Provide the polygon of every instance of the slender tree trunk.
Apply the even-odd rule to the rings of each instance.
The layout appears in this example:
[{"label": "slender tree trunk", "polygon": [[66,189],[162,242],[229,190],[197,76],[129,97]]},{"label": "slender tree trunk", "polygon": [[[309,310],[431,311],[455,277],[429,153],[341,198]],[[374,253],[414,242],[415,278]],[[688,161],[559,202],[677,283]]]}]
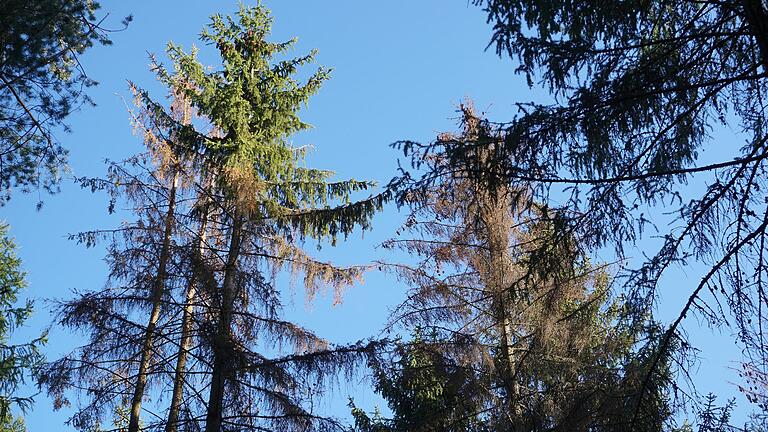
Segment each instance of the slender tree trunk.
[{"label": "slender tree trunk", "polygon": [[[192,320],[194,313],[194,302],[197,296],[197,285],[199,282],[198,278],[193,274],[188,286],[185,298],[179,349],[177,356],[172,397],[165,429],[166,432],[177,432],[181,402],[183,397],[183,387],[185,382],[187,355],[192,342]],[[203,214],[197,239],[198,243],[195,251],[196,257],[196,266],[202,265],[204,258],[204,250],[207,236],[208,214],[208,209],[206,208]],[[197,274],[197,269],[192,271]]]},{"label": "slender tree trunk", "polygon": [[496,330],[499,336],[500,358],[499,370],[506,395],[511,430],[516,430],[516,422],[522,414],[519,408],[519,387],[515,376],[517,367],[516,360],[513,350],[514,334],[510,321],[510,314],[514,305],[508,301],[512,287],[511,273],[513,268],[509,253],[509,234],[510,224],[506,200],[496,201],[487,196],[481,216],[485,225],[489,255],[486,284],[493,298],[492,307]]},{"label": "slender tree trunk", "polygon": [[231,230],[230,241],[221,293],[221,306],[217,332],[214,342],[214,356],[205,432],[222,432],[223,403],[226,380],[231,376],[231,358],[228,358],[231,352],[232,340],[231,329],[236,288],[237,261],[239,256],[243,222],[241,216],[236,212]]},{"label": "slender tree trunk", "polygon": [[167,272],[167,266],[170,255],[170,246],[174,223],[174,216],[176,200],[176,192],[179,173],[175,172],[173,178],[169,196],[168,207],[164,223],[163,241],[159,258],[158,272],[153,285],[151,297],[152,309],[146,330],[142,348],[139,369],[131,405],[128,432],[138,432],[142,400],[147,382],[147,374],[151,358],[156,327],[159,319]]},{"label": "slender tree trunk", "polygon": [[513,341],[512,336],[512,331],[507,310],[508,306],[504,300],[505,292],[498,292],[496,295],[496,326],[500,336],[501,360],[501,370],[502,380],[507,396],[507,403],[512,430],[516,430],[516,423],[520,418],[522,413],[519,408],[519,387],[515,376],[517,367],[515,357],[512,348]]}]

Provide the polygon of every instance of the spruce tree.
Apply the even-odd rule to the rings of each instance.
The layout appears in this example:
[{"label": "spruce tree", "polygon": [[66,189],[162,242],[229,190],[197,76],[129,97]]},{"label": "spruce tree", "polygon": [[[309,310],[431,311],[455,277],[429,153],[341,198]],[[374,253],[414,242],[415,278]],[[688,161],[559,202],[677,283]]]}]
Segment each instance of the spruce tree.
[{"label": "spruce tree", "polygon": [[[494,187],[493,171],[469,171],[438,149],[411,154],[420,177],[402,176],[394,182],[400,203],[412,210],[400,235],[384,246],[404,250],[416,257],[415,265],[388,265],[411,287],[407,300],[394,311],[391,328],[417,330],[417,339],[400,343],[393,355],[386,354],[373,366],[377,385],[396,416],[389,422],[372,420],[355,411],[358,423],[369,430],[407,430],[602,431],[625,431],[635,419],[633,430],[662,431],[672,424],[673,401],[668,355],[645,390],[645,378],[656,357],[661,334],[657,325],[645,317],[642,328],[635,327],[620,299],[611,297],[608,268],[591,263],[574,237],[563,238],[559,243],[540,243],[561,224],[563,216],[543,203],[531,202],[529,189]],[[439,136],[440,141],[472,142],[496,132],[478,119],[471,107],[462,107],[464,132]],[[491,160],[494,147],[474,147],[473,159],[479,166]]]},{"label": "spruce tree", "polygon": [[[541,245],[557,243],[572,235],[589,252],[614,248],[617,261],[629,257],[626,251],[650,235],[660,239],[658,245],[643,251],[647,258],[634,263],[619,276],[629,305],[640,320],[652,311],[670,268],[698,262],[706,267],[697,281],[687,281],[687,300],[669,324],[661,344],[665,352],[687,344],[682,322],[694,314],[716,327],[731,325],[750,367],[766,373],[768,359],[764,326],[766,259],[765,240],[768,216],[765,204],[767,147],[765,98],[768,71],[768,7],[763,0],[713,1],[648,1],[476,0],[485,9],[492,32],[491,45],[501,57],[509,57],[530,85],[548,89],[552,101],[517,104],[519,111],[516,117],[487,125],[499,131],[491,137],[462,142],[437,140],[431,144],[445,149],[455,164],[480,169],[470,173],[494,177],[494,186],[530,189],[529,202],[558,202],[564,221]],[[492,160],[474,165],[476,147],[493,148]],[[741,134],[730,139],[713,138],[713,131],[721,128]],[[685,365],[689,359],[677,352],[677,365]]]},{"label": "spruce tree", "polygon": [[[302,327],[282,319],[282,297],[287,293],[277,277],[285,270],[300,275],[308,298],[327,285],[337,291],[361,278],[360,268],[339,268],[311,257],[300,247],[305,238],[335,242],[337,236],[350,234],[355,227],[368,228],[371,217],[387,197],[386,193],[353,203],[352,193],[370,188],[373,183],[354,181],[329,182],[332,172],[304,167],[306,147],[292,148],[288,137],[310,126],[300,120],[298,111],[329,76],[322,67],[301,84],[294,77],[299,68],[314,61],[314,52],[304,57],[282,59],[295,42],[275,43],[267,41],[271,25],[270,13],[264,7],[241,8],[235,17],[214,16],[200,38],[219,52],[223,66],[214,70],[198,62],[196,51],[188,52],[169,44],[173,73],[156,62],[154,69],[175,100],[187,103],[198,120],[184,120],[137,88],[138,125],[151,151],[125,168],[114,166],[112,181],[85,180],[83,184],[127,191],[138,221],[122,229],[121,238],[112,246],[113,282],[120,295],[110,298],[109,289],[90,293],[62,306],[61,322],[90,331],[90,343],[49,367],[43,381],[63,403],[67,391],[83,378],[91,401],[73,417],[74,425],[84,430],[98,424],[110,411],[130,403],[128,430],[327,430],[341,427],[337,420],[312,412],[312,401],[324,392],[326,380],[340,372],[348,373],[376,347],[368,342],[336,347]],[[168,412],[160,416],[146,417],[146,400],[151,400],[152,412]],[[85,233],[80,239],[90,242],[99,233]],[[169,408],[160,401],[163,394],[171,396]]]},{"label": "spruce tree", "polygon": [[26,430],[23,419],[13,414],[12,409],[27,410],[33,402],[31,397],[20,395],[19,387],[37,370],[43,358],[40,352],[41,345],[46,341],[44,336],[25,343],[11,343],[11,337],[14,330],[24,324],[32,312],[32,302],[28,301],[21,305],[18,304],[18,297],[26,286],[25,274],[21,268],[21,261],[16,255],[16,246],[9,234],[8,226],[0,223],[0,431],[21,432]]},{"label": "spruce tree", "polygon": [[392,412],[390,419],[377,408],[372,416],[350,401],[356,429],[361,432],[426,431],[490,431],[481,415],[483,408],[478,398],[471,398],[473,378],[469,368],[455,365],[445,353],[446,341],[441,339],[436,332],[425,335],[421,328],[415,328],[410,340],[395,342],[368,364],[372,371],[375,390],[384,398]]},{"label": "spruce tree", "polygon": [[113,229],[95,230],[72,235],[71,239],[90,247],[106,241],[109,278],[103,288],[75,292],[74,299],[59,302],[56,320],[63,327],[84,333],[87,343],[63,357],[45,365],[40,375],[40,383],[53,398],[55,409],[70,405],[68,389],[80,389],[88,395],[76,408],[68,424],[79,430],[100,430],[102,421],[109,417],[129,425],[133,410],[140,407],[148,388],[160,385],[162,379],[173,372],[172,358],[175,352],[178,306],[171,294],[184,288],[190,277],[185,266],[183,245],[177,245],[183,213],[176,213],[177,197],[173,197],[175,176],[154,165],[158,160],[159,154],[149,152],[131,158],[121,163],[110,163],[108,178],[80,178],[82,184],[95,190],[107,190],[112,196],[109,206],[111,212],[120,204],[126,204],[136,218]]}]

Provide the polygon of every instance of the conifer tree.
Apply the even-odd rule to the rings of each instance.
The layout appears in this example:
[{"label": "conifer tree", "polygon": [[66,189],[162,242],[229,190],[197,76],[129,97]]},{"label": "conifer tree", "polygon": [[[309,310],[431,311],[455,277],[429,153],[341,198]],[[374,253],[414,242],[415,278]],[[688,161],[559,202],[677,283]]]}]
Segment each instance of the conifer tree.
[{"label": "conifer tree", "polygon": [[[82,178],[81,183],[96,190],[107,190],[112,196],[110,211],[119,203],[128,204],[136,219],[113,229],[97,230],[75,234],[71,238],[90,247],[107,240],[109,278],[105,287],[75,293],[74,299],[59,303],[57,321],[62,326],[86,333],[87,344],[76,349],[68,355],[46,365],[41,373],[40,382],[54,399],[54,408],[70,405],[67,390],[74,388],[88,392],[87,402],[78,406],[69,423],[79,430],[100,430],[102,420],[117,415],[126,419],[126,426],[130,426],[131,414],[144,399],[147,388],[159,385],[161,378],[169,376],[173,369],[170,359],[175,351],[175,330],[177,323],[176,305],[171,294],[185,286],[189,278],[180,248],[176,246],[179,214],[170,210],[177,199],[172,197],[174,176],[168,179],[167,172],[153,165],[159,154],[147,153],[130,158],[126,162],[109,164],[109,176],[104,179]],[[169,221],[173,239],[167,235]]]},{"label": "conifer tree", "polygon": [[[558,202],[564,222],[542,245],[556,243],[572,235],[588,252],[613,248],[619,261],[629,257],[626,251],[649,234],[660,239],[658,246],[643,251],[647,258],[633,264],[619,276],[629,305],[640,319],[652,311],[669,269],[699,261],[706,266],[699,279],[688,283],[688,300],[669,324],[661,344],[665,349],[687,345],[682,323],[694,313],[716,327],[731,325],[751,368],[765,373],[768,366],[765,331],[766,231],[768,220],[765,203],[767,146],[765,93],[768,76],[768,6],[763,0],[713,1],[619,1],[579,2],[555,0],[476,0],[486,11],[493,35],[490,45],[503,57],[509,57],[530,85],[545,88],[552,96],[551,101],[518,104],[519,112],[514,118],[487,124],[499,132],[478,141],[436,141],[430,144],[444,149],[454,163],[493,172],[496,186],[530,189],[529,201]],[[491,161],[472,166],[476,147],[493,148]],[[729,139],[711,133],[719,128],[741,134]],[[685,365],[689,359],[678,350],[676,364]]]},{"label": "conifer tree", "polygon": [[[150,292],[151,310],[148,322],[145,330],[134,391],[131,401],[130,414],[128,425],[128,432],[139,432],[139,419],[141,412],[141,404],[145,394],[151,358],[153,356],[155,332],[160,317],[163,304],[163,298],[167,297],[166,288],[170,262],[172,258],[172,242],[176,225],[176,209],[178,202],[181,161],[173,155],[170,149],[161,147],[157,148],[149,147],[154,151],[158,165],[156,172],[160,181],[166,183],[164,188],[167,193],[165,212],[159,222],[161,231],[160,248],[157,258],[156,271]],[[183,124],[188,124],[190,120],[190,107],[185,104],[183,98],[177,98],[175,106],[176,110],[176,118]],[[151,144],[163,142],[153,135],[145,134],[145,140]],[[171,136],[169,140],[174,141],[175,137]]]},{"label": "conifer tree", "polygon": [[41,345],[45,342],[45,336],[22,344],[11,343],[10,339],[14,330],[23,325],[32,312],[32,302],[28,301],[22,305],[18,305],[18,297],[26,286],[25,275],[21,268],[21,262],[16,255],[16,247],[14,241],[10,238],[7,225],[0,224],[0,431],[21,432],[26,430],[22,417],[13,416],[12,408],[25,410],[31,406],[32,397],[19,395],[19,388],[38,368],[43,358],[40,352]]},{"label": "conifer tree", "polygon": [[[328,77],[328,70],[320,69],[302,84],[293,77],[298,68],[313,61],[314,53],[295,59],[281,59],[294,42],[274,43],[267,41],[272,20],[265,7],[241,8],[236,17],[215,16],[200,38],[217,49],[223,63],[219,70],[204,67],[193,53],[169,44],[173,73],[156,63],[155,70],[174,98],[188,104],[200,121],[183,120],[137,88],[137,122],[151,151],[148,156],[133,159],[128,167],[113,164],[111,181],[85,180],[84,184],[128,192],[138,221],[121,229],[121,238],[111,248],[113,279],[123,287],[91,293],[62,306],[61,323],[90,330],[91,343],[47,368],[43,381],[61,401],[80,378],[91,396],[89,403],[75,415],[73,424],[82,429],[92,428],[110,414],[106,409],[130,403],[128,430],[323,430],[339,428],[339,422],[311,411],[312,401],[324,391],[325,379],[349,371],[376,346],[367,342],[337,347],[295,324],[281,319],[283,289],[276,278],[285,268],[300,276],[309,299],[324,285],[339,290],[360,278],[360,268],[343,269],[312,258],[300,248],[304,238],[333,241],[358,226],[365,228],[388,195],[352,202],[352,193],[370,188],[373,183],[353,181],[329,182],[332,172],[303,167],[307,149],[291,147],[289,136],[310,126],[299,120],[298,111]],[[89,244],[100,233],[86,233],[78,238]],[[170,394],[170,406],[166,409],[160,396]],[[145,412],[168,412],[148,419]],[[143,409],[149,399],[153,410]]]},{"label": "conifer tree", "polygon": [[416,328],[410,341],[395,342],[390,355],[375,358],[370,362],[376,391],[385,399],[392,412],[391,419],[384,416],[378,408],[370,415],[350,401],[356,429],[361,432],[425,431],[489,431],[480,414],[484,410],[477,399],[466,397],[472,393],[472,377],[468,373],[470,369],[456,366],[445,356],[444,341],[434,332],[430,335],[424,335],[422,329]]},{"label": "conifer tree", "polygon": [[[634,415],[646,374],[654,359],[660,334],[658,327],[647,318],[640,330],[628,321],[621,300],[610,298],[610,280],[606,267],[592,264],[573,237],[545,245],[539,243],[561,223],[561,215],[547,206],[528,200],[529,190],[493,187],[493,171],[468,172],[445,154],[437,151],[410,155],[424,177],[401,177],[394,182],[400,202],[411,209],[402,234],[384,246],[403,249],[418,259],[416,265],[397,264],[392,267],[412,289],[405,302],[394,311],[392,328],[417,329],[422,336],[400,345],[393,356],[385,355],[374,367],[378,387],[396,414],[390,422],[371,421],[356,410],[358,424],[392,430],[617,431],[626,430]],[[670,425],[674,405],[667,356],[664,365],[654,374],[633,430],[661,431]],[[462,107],[464,132],[460,135],[442,134],[440,141],[472,141],[492,133],[469,106]],[[492,157],[493,147],[479,147],[473,157],[480,167]],[[536,264],[542,259],[548,259],[546,266]],[[637,345],[644,340],[651,341],[648,346]]]}]

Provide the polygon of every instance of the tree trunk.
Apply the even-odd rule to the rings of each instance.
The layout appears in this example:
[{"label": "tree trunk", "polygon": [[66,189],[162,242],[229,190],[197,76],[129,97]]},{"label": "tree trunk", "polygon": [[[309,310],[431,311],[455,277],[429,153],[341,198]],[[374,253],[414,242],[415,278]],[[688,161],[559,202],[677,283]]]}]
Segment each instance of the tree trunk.
[{"label": "tree trunk", "polygon": [[515,376],[517,367],[515,356],[513,351],[514,335],[509,314],[516,305],[508,303],[512,282],[511,274],[513,267],[509,249],[509,230],[511,226],[506,200],[486,196],[481,211],[481,218],[485,226],[488,255],[488,267],[486,271],[486,288],[490,291],[492,298],[492,313],[495,327],[499,337],[499,346],[500,350],[499,369],[502,383],[506,392],[508,412],[511,430],[515,430],[515,422],[519,420],[522,414],[519,408],[519,387]]},{"label": "tree trunk", "polygon": [[501,370],[502,380],[507,396],[507,404],[511,430],[516,430],[517,424],[522,415],[519,405],[519,386],[517,382],[516,373],[517,366],[514,354],[512,348],[513,343],[512,332],[507,311],[508,307],[503,298],[507,293],[501,292],[496,294],[498,300],[496,303],[498,309],[496,310],[497,330],[500,335],[501,359]]},{"label": "tree trunk", "polygon": [[[185,381],[185,373],[188,351],[192,342],[192,320],[194,313],[194,302],[197,296],[197,289],[198,279],[195,274],[198,270],[193,270],[193,275],[189,283],[186,294],[185,299],[179,348],[177,356],[172,397],[165,429],[166,432],[177,432],[181,402],[183,397],[183,388]],[[207,207],[203,214],[197,240],[198,242],[196,250],[196,266],[202,265],[204,261],[204,250],[206,242],[208,218],[208,211]]]},{"label": "tree trunk", "polygon": [[168,204],[168,209],[165,217],[163,238],[158,266],[158,272],[153,285],[151,294],[152,308],[143,343],[138,374],[131,404],[128,432],[138,432],[142,400],[147,382],[147,373],[151,358],[156,327],[159,319],[167,272],[167,265],[170,255],[170,246],[174,223],[174,216],[176,200],[176,193],[178,178],[177,171],[173,177]]},{"label": "tree trunk", "polygon": [[214,342],[214,355],[205,431],[210,432],[222,432],[223,403],[226,381],[231,375],[231,355],[232,338],[231,329],[235,296],[237,265],[242,233],[242,219],[237,212],[234,218],[230,236],[230,241],[222,289],[220,313],[217,332]]}]

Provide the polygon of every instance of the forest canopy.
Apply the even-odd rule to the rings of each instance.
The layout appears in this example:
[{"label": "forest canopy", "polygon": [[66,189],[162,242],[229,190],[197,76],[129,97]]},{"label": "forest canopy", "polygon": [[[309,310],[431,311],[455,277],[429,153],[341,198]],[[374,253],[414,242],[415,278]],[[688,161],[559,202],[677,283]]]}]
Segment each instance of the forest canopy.
[{"label": "forest canopy", "polygon": [[[39,426],[91,432],[388,431],[616,432],[620,431],[751,432],[768,431],[768,289],[768,211],[765,180],[768,155],[768,4],[762,0],[668,2],[659,0],[577,2],[557,0],[475,0],[457,5],[359,5],[355,8],[273,3],[124,5],[74,0],[0,0],[0,205],[8,215],[0,229],[0,431],[22,432]],[[123,111],[103,103],[97,81],[121,84]],[[37,213],[21,217],[29,196],[35,197]],[[96,167],[81,161],[103,153],[108,158]],[[97,135],[103,150],[81,141]],[[52,229],[71,244],[60,247]]]}]

